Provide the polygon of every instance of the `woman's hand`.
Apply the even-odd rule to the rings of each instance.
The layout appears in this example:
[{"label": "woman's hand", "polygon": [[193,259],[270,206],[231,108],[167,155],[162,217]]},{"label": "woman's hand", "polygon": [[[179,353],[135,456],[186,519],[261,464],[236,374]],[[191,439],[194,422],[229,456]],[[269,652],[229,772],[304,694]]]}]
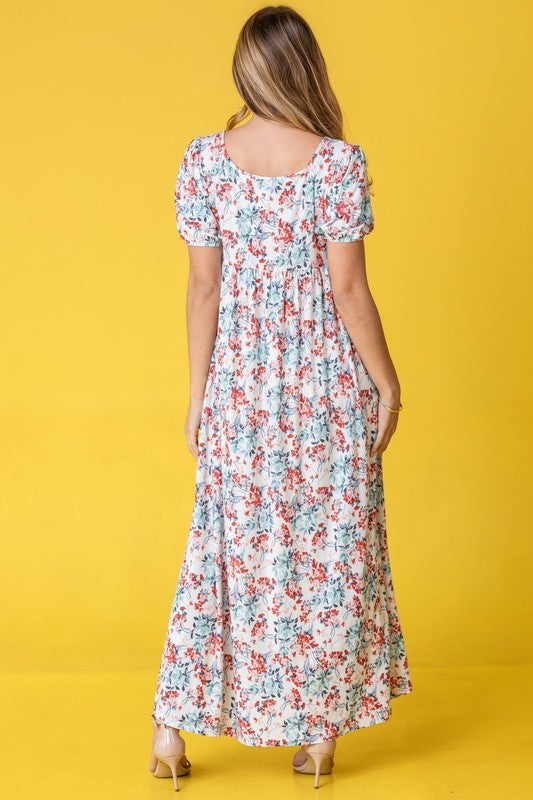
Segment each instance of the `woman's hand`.
[{"label": "woman's hand", "polygon": [[190,402],[184,427],[184,431],[189,450],[194,457],[198,459],[198,441],[197,439],[200,425],[202,408],[202,403],[196,403]]},{"label": "woman's hand", "polygon": [[[370,455],[376,455],[381,456],[387,447],[390,440],[397,427],[399,413],[390,412],[378,399],[378,430],[375,442],[374,442],[370,451]],[[391,398],[381,395],[386,405],[392,408],[398,408],[400,404],[399,399],[399,395],[394,394]]]}]

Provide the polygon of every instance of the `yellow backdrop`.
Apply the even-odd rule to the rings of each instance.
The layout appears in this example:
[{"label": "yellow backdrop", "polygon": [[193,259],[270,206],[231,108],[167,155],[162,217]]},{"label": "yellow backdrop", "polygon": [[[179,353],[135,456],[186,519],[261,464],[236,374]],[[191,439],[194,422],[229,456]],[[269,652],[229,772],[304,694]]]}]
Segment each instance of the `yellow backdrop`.
[{"label": "yellow backdrop", "polygon": [[[233,1],[196,6],[131,0],[111,3],[4,4],[2,31],[4,126],[1,152],[4,226],[2,236],[2,575],[2,665],[7,672],[46,671],[152,670],[154,679],[192,512],[196,460],[188,452],[182,431],[188,399],[185,312],[187,249],[174,229],[173,184],[184,147],[193,136],[220,130],[240,103],[229,73],[235,39],[244,20],[259,5]],[[397,601],[411,665],[515,664],[532,659],[532,638],[524,634],[530,618],[531,482],[531,163],[526,4],[510,0],[503,19],[497,4],[481,2],[351,4],[307,2],[296,5],[315,29],[347,121],[346,138],[364,147],[373,184],[374,231],[366,240],[368,275],[401,382],[404,410],[384,460],[389,542]]]}]

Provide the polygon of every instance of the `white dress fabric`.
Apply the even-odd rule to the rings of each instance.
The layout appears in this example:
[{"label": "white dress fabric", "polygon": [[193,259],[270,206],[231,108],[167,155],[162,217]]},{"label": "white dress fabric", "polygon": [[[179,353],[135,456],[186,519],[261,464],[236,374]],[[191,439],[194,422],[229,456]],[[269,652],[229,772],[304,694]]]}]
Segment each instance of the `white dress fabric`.
[{"label": "white dress fabric", "polygon": [[374,226],[364,153],[360,145],[324,136],[305,168],[286,176],[266,177],[242,170],[228,156],[222,131],[194,138],[186,147],[176,181],[175,208],[178,232],[187,245],[222,247],[221,287],[217,334],[209,368],[201,417],[194,506],[186,548],[170,612],[152,714],[176,728],[212,736],[229,735],[248,745],[293,745],[331,739],[353,730],[389,719],[391,699],[413,691],[392,582],[388,551],[381,457],[369,453],[377,432],[378,393],[336,309],[328,267],[326,241],[351,242],[368,234]]}]

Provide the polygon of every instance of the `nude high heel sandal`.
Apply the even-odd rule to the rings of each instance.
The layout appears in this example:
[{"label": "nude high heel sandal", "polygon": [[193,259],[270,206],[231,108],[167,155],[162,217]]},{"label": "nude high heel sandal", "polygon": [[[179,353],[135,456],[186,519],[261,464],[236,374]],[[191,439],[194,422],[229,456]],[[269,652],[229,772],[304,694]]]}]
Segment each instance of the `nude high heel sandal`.
[{"label": "nude high heel sandal", "polygon": [[299,766],[293,765],[294,769],[299,772],[309,774],[315,774],[315,779],[314,788],[319,788],[319,774],[331,774],[334,764],[334,754],[336,746],[336,740],[303,745],[307,756],[306,762]]},{"label": "nude high heel sandal", "polygon": [[160,724],[152,713],[151,717],[153,726],[153,730],[151,750],[151,755],[149,765],[149,769],[155,776],[160,778],[167,777],[171,777],[172,773],[170,767],[157,759],[154,752],[154,747],[157,731]]},{"label": "nude high heel sandal", "polygon": [[172,774],[175,792],[179,790],[177,777],[190,774],[191,764],[185,754],[185,742],[179,731],[163,722],[158,723],[154,718],[154,731],[152,757],[150,764],[150,769],[156,763],[155,769],[151,770],[155,777],[168,777]]}]

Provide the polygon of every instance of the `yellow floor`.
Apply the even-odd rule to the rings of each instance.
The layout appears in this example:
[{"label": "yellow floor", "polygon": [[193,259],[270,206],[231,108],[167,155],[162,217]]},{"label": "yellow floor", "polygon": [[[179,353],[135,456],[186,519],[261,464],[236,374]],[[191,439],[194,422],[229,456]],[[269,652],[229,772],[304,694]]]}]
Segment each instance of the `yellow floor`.
[{"label": "yellow floor", "polygon": [[[492,800],[520,800],[533,797],[531,774],[531,681],[533,669],[527,666],[436,668],[411,666],[414,693],[392,700],[392,716],[387,722],[342,736],[338,743],[334,774],[322,776],[319,790],[313,789],[313,777],[292,772],[289,762],[297,747],[257,748],[245,746],[227,737],[213,738],[185,732],[188,756],[193,766],[190,776],[180,778],[180,797],[219,799],[334,797],[353,800]],[[156,674],[139,673],[3,675],[2,682],[1,746],[2,766],[0,790],[6,800],[30,798],[41,800],[129,800],[176,797],[171,780],[154,778],[148,771],[151,731],[150,714]]]}]

